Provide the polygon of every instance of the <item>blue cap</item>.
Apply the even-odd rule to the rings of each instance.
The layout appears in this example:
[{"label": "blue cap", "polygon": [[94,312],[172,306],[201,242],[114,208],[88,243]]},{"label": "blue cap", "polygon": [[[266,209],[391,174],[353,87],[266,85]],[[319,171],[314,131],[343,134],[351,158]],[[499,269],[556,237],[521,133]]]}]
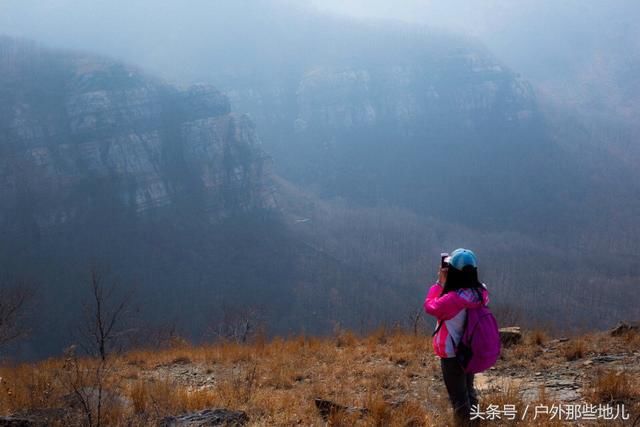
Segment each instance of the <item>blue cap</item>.
[{"label": "blue cap", "polygon": [[477,260],[475,254],[471,250],[460,248],[452,252],[447,261],[454,268],[458,270],[462,270],[466,266],[470,266],[477,269]]}]

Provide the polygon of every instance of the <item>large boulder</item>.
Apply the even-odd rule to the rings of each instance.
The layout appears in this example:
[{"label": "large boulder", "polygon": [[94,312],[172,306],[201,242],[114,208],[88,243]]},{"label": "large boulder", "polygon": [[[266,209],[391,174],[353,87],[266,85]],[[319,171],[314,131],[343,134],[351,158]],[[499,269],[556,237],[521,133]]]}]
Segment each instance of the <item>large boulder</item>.
[{"label": "large boulder", "polygon": [[522,339],[522,335],[521,330],[519,326],[512,326],[510,327],[499,328],[499,332],[501,343],[503,347],[508,347],[520,343]]}]

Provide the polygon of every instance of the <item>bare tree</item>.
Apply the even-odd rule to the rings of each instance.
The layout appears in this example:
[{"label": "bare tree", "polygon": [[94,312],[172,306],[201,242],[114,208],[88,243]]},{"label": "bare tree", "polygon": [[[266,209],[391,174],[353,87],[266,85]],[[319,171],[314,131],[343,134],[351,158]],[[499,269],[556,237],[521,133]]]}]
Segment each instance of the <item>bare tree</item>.
[{"label": "bare tree", "polygon": [[423,313],[423,309],[421,307],[419,308],[414,310],[409,313],[409,320],[414,336],[418,336],[418,331],[419,323]]},{"label": "bare tree", "polygon": [[257,308],[252,306],[246,307],[232,307],[224,306],[222,319],[209,329],[209,334],[216,338],[225,341],[231,341],[239,343],[245,343],[258,332],[258,326],[260,322],[260,312]]},{"label": "bare tree", "polygon": [[91,295],[89,301],[85,306],[85,319],[80,331],[83,338],[82,348],[89,354],[98,360],[83,361],[77,357],[75,345],[67,350],[64,373],[65,384],[69,390],[73,405],[84,415],[85,423],[91,427],[98,427],[103,424],[105,397],[111,396],[105,389],[105,385],[114,368],[110,355],[115,351],[119,349],[120,339],[131,330],[122,329],[123,318],[130,299],[130,295],[124,295],[117,297],[115,284],[105,285],[102,275],[97,269],[93,268],[90,275],[89,286]]},{"label": "bare tree", "polygon": [[0,284],[0,347],[5,345],[25,335],[26,333],[26,327],[21,322],[24,309],[32,295],[31,291],[23,282],[17,285],[9,287]]},{"label": "bare tree", "polygon": [[117,288],[116,284],[105,285],[103,276],[97,269],[93,267],[89,283],[91,295],[90,300],[84,307],[85,315],[84,323],[81,332],[84,337],[83,348],[89,354],[105,361],[110,352],[119,349],[122,338],[132,330],[122,328],[123,319],[130,299],[130,295],[116,295]]}]

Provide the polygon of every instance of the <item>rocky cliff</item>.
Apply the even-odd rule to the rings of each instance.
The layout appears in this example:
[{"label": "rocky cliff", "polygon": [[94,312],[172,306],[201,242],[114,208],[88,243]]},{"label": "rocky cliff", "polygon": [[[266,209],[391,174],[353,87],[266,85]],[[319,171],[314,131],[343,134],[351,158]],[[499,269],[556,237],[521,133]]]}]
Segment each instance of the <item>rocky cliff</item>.
[{"label": "rocky cliff", "polygon": [[272,125],[276,118],[268,116],[274,110],[265,106],[271,103],[293,109],[293,113],[277,117],[300,133],[310,130],[324,129],[335,132],[341,130],[360,129],[382,125],[392,125],[415,132],[418,125],[433,127],[441,125],[444,118],[448,121],[463,117],[462,127],[470,127],[492,116],[496,119],[516,122],[523,125],[535,117],[537,110],[535,99],[531,86],[482,51],[467,50],[446,52],[437,56],[433,55],[421,63],[419,58],[410,58],[406,61],[373,66],[369,63],[346,61],[339,65],[314,64],[302,70],[292,83],[278,85],[277,79],[272,90],[261,89],[267,94],[244,88],[228,91],[236,103],[252,113],[260,123],[266,122]]},{"label": "rocky cliff", "polygon": [[[240,109],[249,112],[261,130],[265,145],[277,160],[276,171],[286,178],[324,196],[349,198],[368,205],[391,204],[411,209],[422,214],[466,223],[482,229],[543,230],[547,224],[557,223],[541,206],[552,203],[563,207],[563,172],[556,163],[571,162],[547,137],[547,129],[531,85],[478,46],[459,40],[431,40],[418,34],[374,34],[361,29],[371,40],[370,46],[349,40],[339,46],[319,46],[314,58],[301,57],[298,67],[274,78],[221,80],[220,85]],[[581,176],[570,184],[575,188],[585,185]],[[563,218],[572,214],[563,210],[554,214]],[[451,197],[452,189],[459,189],[457,197]],[[464,212],[475,212],[471,218]]]},{"label": "rocky cliff", "polygon": [[233,114],[227,97],[212,87],[200,85],[180,90],[150,77],[138,70],[104,58],[48,51],[26,42],[4,39],[0,43],[0,196],[3,201],[0,211],[0,222],[3,227],[22,227],[48,229],[92,214],[93,208],[121,209],[128,214],[140,215],[180,204],[203,210],[213,219],[272,205],[268,182],[268,163],[262,151],[252,123],[246,116]]}]

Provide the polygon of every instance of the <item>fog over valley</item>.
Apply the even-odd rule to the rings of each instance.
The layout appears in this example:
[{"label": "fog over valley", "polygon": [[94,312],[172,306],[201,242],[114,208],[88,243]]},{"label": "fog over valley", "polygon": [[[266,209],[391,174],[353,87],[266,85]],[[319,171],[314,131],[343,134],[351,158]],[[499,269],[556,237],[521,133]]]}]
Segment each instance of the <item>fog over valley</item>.
[{"label": "fog over valley", "polygon": [[[122,347],[162,347],[178,337],[200,342],[282,335],[327,335],[343,328],[366,334],[382,326],[410,328],[437,273],[440,253],[467,246],[475,251],[499,321],[563,332],[607,328],[620,320],[640,318],[637,289],[640,279],[640,100],[640,5],[632,1],[359,1],[218,0],[156,1],[2,0],[0,12],[0,297],[20,307],[19,315],[4,323],[0,303],[0,355],[16,360],[45,358],[81,341],[92,282],[104,284],[115,307],[124,299]],[[417,324],[427,334],[434,323],[423,316]]]}]

